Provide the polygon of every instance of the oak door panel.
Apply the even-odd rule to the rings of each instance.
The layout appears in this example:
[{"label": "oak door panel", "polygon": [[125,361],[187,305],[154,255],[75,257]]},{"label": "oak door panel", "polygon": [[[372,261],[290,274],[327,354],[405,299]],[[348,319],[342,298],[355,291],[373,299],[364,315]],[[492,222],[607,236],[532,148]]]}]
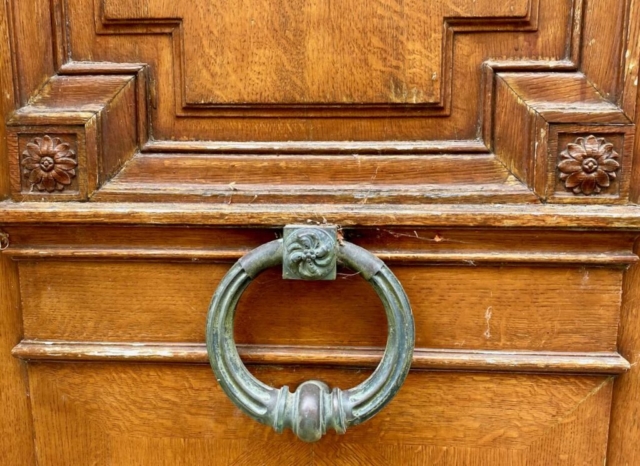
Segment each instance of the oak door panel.
[{"label": "oak door panel", "polygon": [[184,101],[192,105],[251,104],[348,104],[433,103],[439,101],[443,77],[441,71],[445,25],[449,21],[471,19],[475,21],[498,18],[516,20],[528,16],[531,6],[529,0],[511,0],[497,4],[488,0],[472,2],[407,0],[364,3],[352,0],[334,4],[319,2],[264,1],[246,2],[235,0],[220,2],[194,1],[187,9],[176,3],[104,0],[98,4],[101,8],[101,22],[132,28],[140,21],[157,22],[171,18],[182,32]]}]

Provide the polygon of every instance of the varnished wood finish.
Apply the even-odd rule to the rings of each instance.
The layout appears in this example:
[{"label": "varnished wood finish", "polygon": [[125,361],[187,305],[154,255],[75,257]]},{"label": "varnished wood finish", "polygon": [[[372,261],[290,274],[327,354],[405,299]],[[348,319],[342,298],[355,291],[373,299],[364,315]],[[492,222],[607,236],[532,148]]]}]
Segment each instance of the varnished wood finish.
[{"label": "varnished wood finish", "polygon": [[[630,465],[640,464],[637,297],[639,288],[640,182],[638,107],[640,63],[640,0],[378,0],[374,1],[194,0],[188,3],[157,0],[3,0],[0,6],[0,307],[0,465],[149,465],[250,464],[510,466]],[[205,362],[204,320],[211,295],[230,265],[246,252],[281,235],[284,224],[338,224],[339,237],[363,247],[388,263],[405,287],[415,313],[417,344],[409,377],[395,400],[370,422],[311,446],[251,422],[226,398]],[[317,378],[346,389],[365,379],[379,360],[386,337],[384,313],[376,295],[354,272],[340,268],[335,283],[300,283],[282,280],[274,269],[255,279],[239,303],[235,336],[243,359],[256,376],[273,387]]]},{"label": "varnished wood finish", "polygon": [[[573,232],[559,231],[550,234],[535,230],[504,230],[497,236],[489,229],[435,229],[396,227],[368,228],[342,228],[341,233],[343,238],[357,243],[391,264],[456,263],[472,266],[478,264],[564,264],[624,267],[637,261],[638,257],[632,250],[635,232],[606,233],[602,232],[581,232],[579,242]],[[259,230],[243,228],[198,227],[194,225],[190,229],[168,226],[161,227],[72,225],[43,228],[21,225],[16,225],[5,228],[10,241],[3,253],[17,260],[52,259],[107,260],[155,260],[168,261],[229,262],[237,260],[251,250],[281,234],[278,229]]]},{"label": "varnished wood finish", "polygon": [[[135,77],[116,75],[90,79],[82,76],[54,77],[45,84],[39,95],[18,111],[7,122],[9,129],[8,143],[9,151],[20,154],[19,163],[13,164],[11,178],[15,200],[86,200],[103,184],[122,168],[132,156],[137,145],[136,111],[144,114],[144,105],[137,89]],[[39,156],[47,156],[43,147],[32,149],[29,144],[48,138],[53,138],[62,148],[66,159],[76,161],[75,165],[67,167],[67,172],[72,175],[71,181],[50,189],[43,189],[42,184],[34,184],[30,176],[34,170],[46,173],[41,167],[25,167],[25,159],[34,157],[34,152]]]},{"label": "varnished wood finish", "polygon": [[[10,26],[7,20],[10,11],[9,6],[5,1],[0,6],[0,88],[10,91],[0,93],[0,113],[4,121],[15,108],[16,104],[13,81],[13,57],[10,51],[10,45],[11,37]],[[10,195],[9,176],[9,159],[3,156],[0,160],[0,199],[5,199]],[[6,126],[0,123],[0,140],[2,145],[3,151],[6,143]]]},{"label": "varnished wood finish", "polygon": [[[286,3],[248,5],[235,0],[219,6],[204,2],[194,2],[193,8],[183,10],[173,5],[109,0],[99,2],[102,26],[122,24],[116,34],[135,28],[138,21],[146,20],[152,23],[170,18],[181,34],[182,50],[182,70],[183,102],[189,106],[262,105],[316,105],[357,104],[361,105],[420,104],[437,102],[450,78],[441,74],[443,32],[468,18],[499,17],[515,22],[532,14],[529,0],[511,0],[500,5],[483,0],[468,5],[450,1],[439,2],[426,11],[422,2],[405,1],[387,5],[349,2],[331,7],[323,4],[312,4],[300,9]],[[359,23],[357,34],[352,30],[353,22],[368,17],[369,22]],[[212,28],[208,20],[211,16],[225,18]],[[434,35],[432,40],[424,41],[425,33]],[[209,77],[202,69],[216,69]],[[261,76],[262,80],[253,79],[254,75]]]}]

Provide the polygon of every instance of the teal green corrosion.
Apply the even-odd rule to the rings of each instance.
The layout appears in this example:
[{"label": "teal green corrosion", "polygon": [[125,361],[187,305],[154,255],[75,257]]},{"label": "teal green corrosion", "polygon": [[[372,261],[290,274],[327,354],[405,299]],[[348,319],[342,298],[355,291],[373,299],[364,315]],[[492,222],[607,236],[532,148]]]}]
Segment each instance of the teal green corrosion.
[{"label": "teal green corrosion", "polygon": [[[415,340],[414,322],[409,301],[399,281],[383,262],[367,251],[353,244],[335,241],[320,234],[322,241],[328,241],[320,251],[324,253],[328,247],[339,263],[361,274],[374,288],[384,305],[388,322],[388,338],[384,356],[374,373],[360,385],[348,390],[331,389],[324,383],[316,380],[303,383],[292,394],[287,386],[276,389],[263,383],[250,374],[240,359],[234,340],[234,318],[237,304],[242,294],[254,278],[267,268],[278,266],[288,261],[282,238],[256,248],[238,261],[222,280],[210,304],[206,333],[208,355],[216,378],[227,395],[242,411],[259,422],[271,426],[279,433],[289,427],[302,441],[317,442],[330,428],[343,435],[349,426],[357,425],[373,417],[396,395],[409,372]],[[313,226],[292,230],[305,238],[313,234]],[[305,239],[304,244],[315,246]]]}]

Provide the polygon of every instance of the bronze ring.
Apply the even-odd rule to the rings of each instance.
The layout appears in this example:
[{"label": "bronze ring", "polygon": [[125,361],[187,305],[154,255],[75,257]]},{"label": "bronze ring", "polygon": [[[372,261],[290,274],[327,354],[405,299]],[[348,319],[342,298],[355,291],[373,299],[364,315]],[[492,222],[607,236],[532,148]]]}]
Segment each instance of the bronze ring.
[{"label": "bronze ring", "polygon": [[[271,426],[279,433],[289,427],[301,439],[308,442],[318,441],[330,427],[342,435],[349,426],[360,424],[377,414],[397,393],[404,381],[410,368],[415,340],[414,321],[409,301],[399,281],[383,262],[372,254],[358,246],[344,241],[328,245],[338,262],[361,274],[373,287],[382,301],[388,319],[388,339],[383,358],[374,373],[360,385],[348,390],[330,389],[324,382],[308,381],[300,385],[293,394],[287,386],[277,389],[262,383],[247,370],[240,358],[234,340],[234,319],[236,307],[241,295],[255,277],[265,269],[282,264],[284,255],[290,254],[280,238],[251,251],[234,265],[222,280],[212,299],[209,309],[206,332],[207,348],[211,366],[223,390],[240,409],[257,421]],[[305,228],[307,235],[305,244],[309,244],[309,228]],[[327,249],[323,246],[318,248],[320,254]]]}]

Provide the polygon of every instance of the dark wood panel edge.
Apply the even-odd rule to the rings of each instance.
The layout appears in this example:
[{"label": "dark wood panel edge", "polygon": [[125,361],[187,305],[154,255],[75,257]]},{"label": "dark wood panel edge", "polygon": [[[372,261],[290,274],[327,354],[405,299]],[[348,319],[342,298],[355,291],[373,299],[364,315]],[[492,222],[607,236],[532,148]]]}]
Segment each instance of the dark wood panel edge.
[{"label": "dark wood panel edge", "polygon": [[[445,350],[435,350],[416,348],[411,368],[427,370],[524,372],[547,373],[619,374],[628,370],[631,366],[619,353],[524,352]],[[110,343],[43,341],[23,340],[11,351],[15,357],[29,361],[49,361],[136,362],[204,364],[209,363],[205,345],[192,343],[177,344],[159,343]],[[239,352],[245,364],[309,365],[359,367],[375,367],[382,357],[383,349],[366,347],[325,347],[258,345],[238,345]]]},{"label": "dark wood panel edge", "polygon": [[521,183],[495,183],[463,185],[448,184],[418,185],[407,187],[398,184],[386,186],[367,184],[356,187],[340,185],[317,185],[313,186],[289,185],[271,186],[267,184],[249,185],[236,185],[232,182],[210,187],[198,188],[191,185],[183,185],[167,183],[146,184],[123,181],[124,176],[115,181],[107,184],[91,198],[95,202],[166,202],[171,200],[181,203],[204,203],[233,205],[244,204],[276,204],[303,203],[307,205],[330,204],[384,204],[427,205],[435,203],[499,203],[539,203],[538,198]]}]

